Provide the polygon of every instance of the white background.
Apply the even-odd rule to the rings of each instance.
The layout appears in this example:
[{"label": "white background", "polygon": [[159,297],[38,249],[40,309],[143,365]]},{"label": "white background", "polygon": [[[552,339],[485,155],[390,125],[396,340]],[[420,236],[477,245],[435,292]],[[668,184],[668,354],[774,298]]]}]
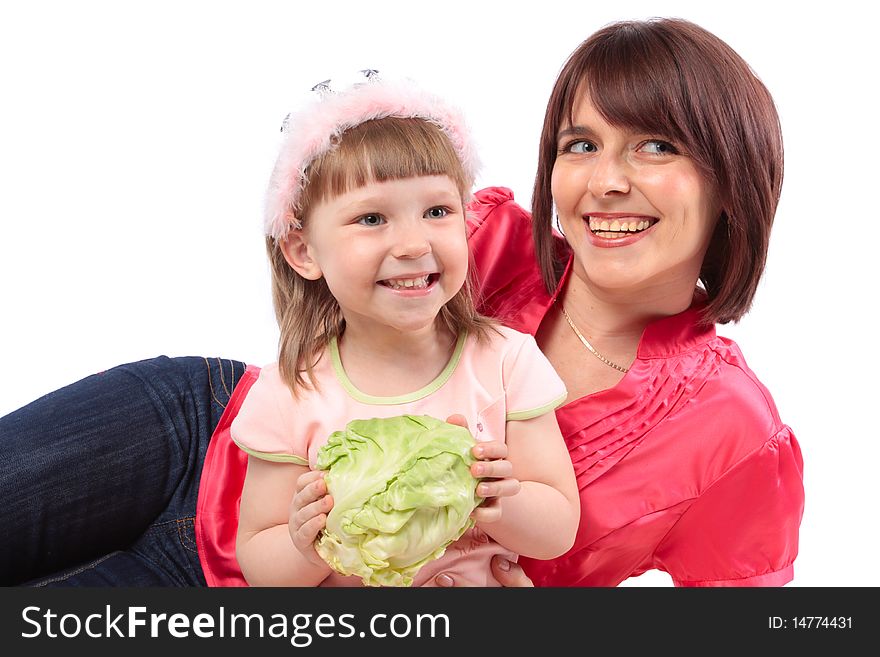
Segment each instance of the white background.
[{"label": "white background", "polygon": [[[877,86],[876,11],[855,0],[817,3],[668,1],[569,2],[380,2],[80,2],[3,2],[0,15],[0,415],[92,372],[159,354],[223,356],[259,364],[274,360],[276,337],[260,224],[263,190],[274,159],[278,129],[291,99],[331,72],[369,67],[410,75],[466,108],[485,163],[477,186],[508,185],[524,206],[529,202],[540,126],[549,89],[566,56],[594,30],[613,20],[667,15],[688,18],[714,32],[741,53],[772,91],[780,111],[786,143],[786,177],[767,268],[753,311],[740,324],[719,329],[736,340],[800,439],[805,459],[806,506],[794,586],[877,586],[878,480],[877,377],[880,365],[867,315],[877,306],[878,216],[878,109],[869,88]],[[669,577],[655,572],[627,581],[628,585],[669,585]]]}]

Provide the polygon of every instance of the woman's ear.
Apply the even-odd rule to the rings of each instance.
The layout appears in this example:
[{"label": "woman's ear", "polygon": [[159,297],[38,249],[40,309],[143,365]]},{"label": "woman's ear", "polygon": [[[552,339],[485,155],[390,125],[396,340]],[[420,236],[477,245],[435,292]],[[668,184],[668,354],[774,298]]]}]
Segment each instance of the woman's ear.
[{"label": "woman's ear", "polygon": [[319,280],[322,276],[322,272],[312,254],[312,250],[302,229],[294,229],[289,231],[285,238],[279,242],[279,246],[288,264],[302,277],[309,280]]}]

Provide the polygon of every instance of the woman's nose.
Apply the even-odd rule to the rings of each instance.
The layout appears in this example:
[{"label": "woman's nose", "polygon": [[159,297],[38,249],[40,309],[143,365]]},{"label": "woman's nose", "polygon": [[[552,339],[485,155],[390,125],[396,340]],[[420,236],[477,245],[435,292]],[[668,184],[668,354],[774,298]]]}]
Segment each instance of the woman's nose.
[{"label": "woman's nose", "polygon": [[630,181],[628,175],[626,162],[619,155],[609,152],[604,152],[596,159],[588,183],[588,190],[595,197],[600,198],[619,193],[628,193],[630,189]]}]

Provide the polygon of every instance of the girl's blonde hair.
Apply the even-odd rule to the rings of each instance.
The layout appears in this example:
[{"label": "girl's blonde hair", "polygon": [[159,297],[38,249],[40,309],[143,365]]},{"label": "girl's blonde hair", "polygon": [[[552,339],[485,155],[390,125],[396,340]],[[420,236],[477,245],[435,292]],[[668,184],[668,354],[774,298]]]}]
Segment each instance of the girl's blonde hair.
[{"label": "girl's blonde hair", "polygon": [[[333,148],[312,160],[305,171],[303,187],[292,213],[303,226],[309,221],[310,211],[318,203],[369,183],[421,176],[447,175],[456,183],[464,207],[469,197],[473,179],[460,160],[457,152],[442,129],[432,122],[417,118],[385,117],[364,122],[335,137]],[[340,308],[323,278],[311,281],[300,276],[285,260],[280,241],[267,235],[266,245],[271,267],[273,303],[280,330],[278,364],[282,379],[296,395],[298,387],[315,387],[313,369],[332,338],[341,338],[345,328]],[[439,312],[439,321],[455,336],[464,331],[473,333],[479,339],[485,338],[492,322],[476,312],[470,275],[461,289]]]}]

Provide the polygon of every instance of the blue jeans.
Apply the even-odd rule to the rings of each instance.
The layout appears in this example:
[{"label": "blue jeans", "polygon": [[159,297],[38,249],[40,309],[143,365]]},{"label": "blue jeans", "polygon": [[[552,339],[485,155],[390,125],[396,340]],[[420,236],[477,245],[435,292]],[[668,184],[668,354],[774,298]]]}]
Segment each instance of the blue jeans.
[{"label": "blue jeans", "polygon": [[161,357],[123,365],[89,377],[47,395],[0,419],[0,584],[39,586],[205,586],[205,581],[196,550],[194,523],[199,481],[208,444],[233,389],[245,371],[245,363],[225,359],[192,357],[175,358]]}]

